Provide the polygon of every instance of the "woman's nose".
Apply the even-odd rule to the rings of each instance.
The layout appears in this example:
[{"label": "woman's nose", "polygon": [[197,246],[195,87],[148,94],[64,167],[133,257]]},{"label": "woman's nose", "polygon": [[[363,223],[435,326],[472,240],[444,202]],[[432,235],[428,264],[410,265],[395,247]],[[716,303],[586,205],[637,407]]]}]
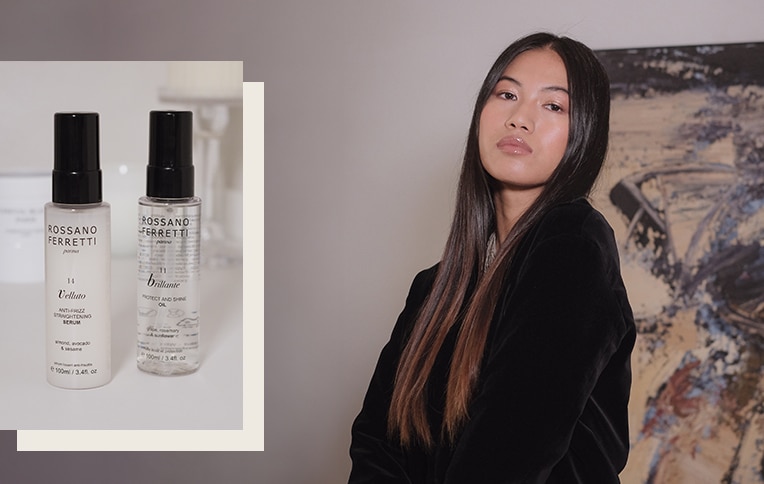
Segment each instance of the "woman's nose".
[{"label": "woman's nose", "polygon": [[525,106],[519,105],[509,113],[505,122],[505,126],[508,128],[520,129],[527,132],[533,132],[534,124]]}]

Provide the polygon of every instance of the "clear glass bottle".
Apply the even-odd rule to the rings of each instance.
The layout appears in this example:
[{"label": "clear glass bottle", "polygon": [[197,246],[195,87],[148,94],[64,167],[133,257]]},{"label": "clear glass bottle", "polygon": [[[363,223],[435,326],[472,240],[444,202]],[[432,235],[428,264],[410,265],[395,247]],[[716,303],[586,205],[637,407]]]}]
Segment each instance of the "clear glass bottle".
[{"label": "clear glass bottle", "polygon": [[71,389],[93,388],[108,383],[111,378],[111,331],[110,308],[111,274],[110,205],[102,201],[101,173],[99,164],[98,113],[56,113],[54,117],[55,144],[52,183],[52,202],[46,203],[44,211],[45,225],[46,372],[48,382],[59,387]]},{"label": "clear glass bottle", "polygon": [[199,290],[201,200],[194,196],[194,170],[192,162],[192,113],[188,111],[150,111],[150,141],[146,196],[140,198],[138,205],[138,251],[137,258],[138,282],[137,305],[138,309],[137,364],[140,370],[161,375],[178,375],[193,372],[199,367],[199,324],[200,294]]}]

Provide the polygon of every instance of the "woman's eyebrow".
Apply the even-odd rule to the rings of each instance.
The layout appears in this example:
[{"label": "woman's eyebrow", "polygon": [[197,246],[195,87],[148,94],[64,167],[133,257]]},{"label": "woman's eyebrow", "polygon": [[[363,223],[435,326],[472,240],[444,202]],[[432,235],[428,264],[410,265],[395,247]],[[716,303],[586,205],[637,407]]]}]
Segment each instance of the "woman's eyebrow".
[{"label": "woman's eyebrow", "polygon": [[[559,91],[569,95],[569,90],[565,87],[553,85],[542,88],[542,91]],[[516,84],[518,87],[522,87],[522,83],[514,78],[507,76],[501,76],[497,82],[497,84],[503,80]]]}]

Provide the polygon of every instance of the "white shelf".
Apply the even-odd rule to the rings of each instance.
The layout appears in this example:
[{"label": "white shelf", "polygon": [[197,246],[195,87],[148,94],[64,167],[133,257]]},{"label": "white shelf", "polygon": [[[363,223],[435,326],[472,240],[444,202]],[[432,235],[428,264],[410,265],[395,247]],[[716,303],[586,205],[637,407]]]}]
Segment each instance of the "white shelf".
[{"label": "white shelf", "polygon": [[103,387],[85,390],[65,390],[54,387],[46,382],[44,346],[44,284],[0,284],[3,336],[0,340],[0,383],[2,390],[0,401],[0,429],[47,430],[182,430],[242,430],[242,303],[242,267],[202,270],[201,277],[200,367],[194,374],[172,377],[163,377],[145,373],[137,369],[135,361],[136,333],[136,262],[134,258],[115,258],[112,262],[112,381]]}]

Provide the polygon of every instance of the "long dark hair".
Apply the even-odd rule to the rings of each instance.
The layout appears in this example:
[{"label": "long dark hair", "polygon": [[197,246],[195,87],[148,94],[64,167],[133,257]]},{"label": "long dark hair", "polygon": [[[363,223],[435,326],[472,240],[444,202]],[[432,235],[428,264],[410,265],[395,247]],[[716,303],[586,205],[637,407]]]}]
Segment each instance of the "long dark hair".
[{"label": "long dark hair", "polygon": [[[441,437],[453,442],[468,416],[469,405],[478,379],[489,327],[499,296],[503,280],[519,242],[552,206],[589,195],[604,161],[608,142],[610,101],[609,82],[606,72],[594,53],[581,42],[547,33],[537,33],[515,41],[498,58],[488,73],[478,94],[469,132],[458,187],[455,211],[448,239],[430,294],[420,311],[400,357],[388,417],[388,432],[405,446],[418,442],[425,447],[431,447],[434,440],[427,417],[427,383],[438,353],[450,328],[458,321],[462,320],[450,365]],[[568,143],[562,159],[536,200],[514,225],[498,249],[495,260],[483,274],[487,254],[487,241],[496,228],[493,180],[483,168],[478,147],[479,119],[484,106],[507,66],[522,52],[544,48],[551,49],[561,57],[567,72],[570,101]]]}]

